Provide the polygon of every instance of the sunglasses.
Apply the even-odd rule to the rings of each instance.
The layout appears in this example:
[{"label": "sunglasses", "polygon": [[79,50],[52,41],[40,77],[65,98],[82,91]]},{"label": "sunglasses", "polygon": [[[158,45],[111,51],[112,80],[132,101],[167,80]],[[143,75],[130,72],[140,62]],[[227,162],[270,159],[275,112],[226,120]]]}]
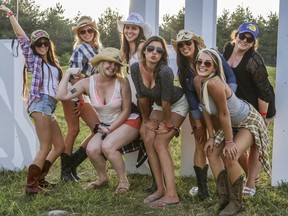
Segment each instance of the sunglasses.
[{"label": "sunglasses", "polygon": [[177,44],[177,47],[180,48],[184,47],[184,45],[189,46],[191,46],[193,42],[192,40],[189,40],[187,41],[178,42]]},{"label": "sunglasses", "polygon": [[248,37],[244,34],[246,33],[239,33],[239,38],[240,40],[244,40],[246,38],[247,43],[253,43],[254,42],[254,38],[252,37]]},{"label": "sunglasses", "polygon": [[43,46],[44,44],[45,47],[49,47],[50,46],[50,42],[46,41],[47,42],[37,42],[36,41],[35,46],[39,48]]},{"label": "sunglasses", "polygon": [[159,54],[163,54],[164,53],[164,49],[160,47],[156,47],[152,45],[150,45],[146,47],[146,50],[149,52],[153,52],[156,48],[156,52]]},{"label": "sunglasses", "polygon": [[197,60],[196,63],[199,68],[202,64],[203,63],[206,68],[210,68],[212,65],[213,64],[209,61],[204,61],[204,62],[201,60]]},{"label": "sunglasses", "polygon": [[78,32],[82,35],[86,34],[87,31],[90,35],[91,34],[95,32],[94,31],[93,29],[89,29],[87,30],[81,30]]}]

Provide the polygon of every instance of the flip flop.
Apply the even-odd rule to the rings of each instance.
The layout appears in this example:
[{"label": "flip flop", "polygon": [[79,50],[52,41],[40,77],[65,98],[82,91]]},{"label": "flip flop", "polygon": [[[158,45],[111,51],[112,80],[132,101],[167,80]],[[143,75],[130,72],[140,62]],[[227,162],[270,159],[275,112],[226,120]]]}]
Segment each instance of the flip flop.
[{"label": "flip flop", "polygon": [[155,201],[150,204],[150,207],[153,208],[163,208],[168,207],[174,205],[176,205],[180,203],[179,201],[177,202],[172,202],[159,199]]},{"label": "flip flop", "polygon": [[115,194],[116,195],[123,194],[129,191],[130,186],[129,182],[120,182],[116,189]]},{"label": "flip flop", "polygon": [[149,195],[149,196],[145,198],[143,202],[146,204],[153,202],[161,198],[162,197],[157,196],[152,194],[153,195]]},{"label": "flip flop", "polygon": [[107,185],[109,182],[108,180],[103,180],[103,181],[99,179],[97,179],[97,180],[88,184],[85,188],[86,190],[90,190],[102,187]]}]

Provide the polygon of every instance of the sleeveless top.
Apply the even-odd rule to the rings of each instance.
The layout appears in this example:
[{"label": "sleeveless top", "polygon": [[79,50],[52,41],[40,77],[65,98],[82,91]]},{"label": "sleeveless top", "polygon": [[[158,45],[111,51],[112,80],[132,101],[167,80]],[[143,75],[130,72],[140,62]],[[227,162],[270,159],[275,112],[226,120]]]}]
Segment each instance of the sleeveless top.
[{"label": "sleeveless top", "polygon": [[110,101],[106,104],[104,104],[100,101],[97,89],[96,89],[94,84],[96,83],[97,85],[97,76],[90,76],[90,81],[89,88],[91,104],[95,109],[97,114],[100,121],[108,125],[111,125],[116,119],[120,113],[122,108],[122,104],[121,89],[120,83],[118,79],[116,79],[114,87],[114,91]]}]

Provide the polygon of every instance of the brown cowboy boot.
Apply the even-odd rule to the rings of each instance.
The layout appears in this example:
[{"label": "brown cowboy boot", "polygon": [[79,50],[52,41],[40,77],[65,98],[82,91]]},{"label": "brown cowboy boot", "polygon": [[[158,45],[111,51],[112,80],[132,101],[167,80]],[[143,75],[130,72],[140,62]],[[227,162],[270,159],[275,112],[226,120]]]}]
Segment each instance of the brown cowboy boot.
[{"label": "brown cowboy boot", "polygon": [[42,170],[41,174],[38,181],[40,187],[45,188],[49,186],[56,186],[56,184],[54,183],[48,182],[45,178],[47,175],[50,169],[51,165],[52,165],[50,161],[46,160],[45,160]]},{"label": "brown cowboy boot", "polygon": [[41,170],[37,165],[33,164],[29,166],[28,170],[27,183],[25,189],[25,193],[28,195],[36,194],[45,192],[45,190],[43,188],[39,187],[38,180],[41,174]]},{"label": "brown cowboy boot", "polygon": [[216,181],[217,189],[217,195],[219,200],[218,202],[219,204],[218,208],[218,212],[222,211],[229,203],[231,190],[230,181],[228,175],[227,169],[223,169],[219,174]]},{"label": "brown cowboy boot", "polygon": [[243,199],[242,200],[243,193],[242,195],[244,180],[244,175],[242,175],[232,184],[231,188],[231,192],[229,204],[221,211],[219,215],[224,216],[236,215],[236,214],[245,209]]}]

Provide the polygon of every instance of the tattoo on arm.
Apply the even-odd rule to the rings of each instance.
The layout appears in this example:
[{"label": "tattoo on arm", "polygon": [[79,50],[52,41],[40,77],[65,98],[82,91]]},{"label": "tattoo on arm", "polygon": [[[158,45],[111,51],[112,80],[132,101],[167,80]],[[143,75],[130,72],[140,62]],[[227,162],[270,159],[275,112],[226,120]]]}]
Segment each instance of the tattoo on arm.
[{"label": "tattoo on arm", "polygon": [[70,91],[72,95],[73,94],[77,92],[76,88],[72,88]]}]

